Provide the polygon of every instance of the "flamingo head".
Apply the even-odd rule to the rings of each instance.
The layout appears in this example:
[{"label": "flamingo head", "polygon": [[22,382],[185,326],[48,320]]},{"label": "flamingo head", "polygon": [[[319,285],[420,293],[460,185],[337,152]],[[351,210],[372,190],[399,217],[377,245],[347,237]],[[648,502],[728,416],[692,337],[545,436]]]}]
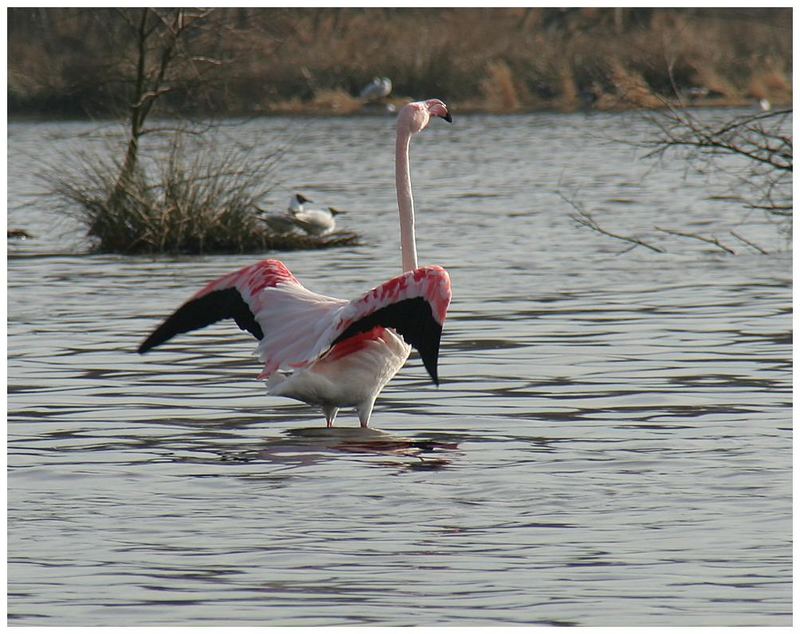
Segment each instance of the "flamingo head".
[{"label": "flamingo head", "polygon": [[425,101],[413,102],[408,104],[402,108],[398,116],[398,128],[406,128],[410,134],[415,134],[425,129],[429,123],[431,117],[434,116],[440,117],[451,123],[452,118],[445,103],[438,99],[430,99]]}]

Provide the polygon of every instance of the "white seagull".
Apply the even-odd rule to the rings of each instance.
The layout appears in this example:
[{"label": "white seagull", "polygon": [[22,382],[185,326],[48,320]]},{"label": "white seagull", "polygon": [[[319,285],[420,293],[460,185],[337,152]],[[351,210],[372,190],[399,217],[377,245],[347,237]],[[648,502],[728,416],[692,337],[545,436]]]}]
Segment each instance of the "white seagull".
[{"label": "white seagull", "polygon": [[308,233],[309,235],[322,236],[332,233],[335,229],[336,224],[335,217],[343,212],[333,207],[329,207],[326,209],[307,209],[291,214],[295,224]]},{"label": "white seagull", "polygon": [[307,203],[314,202],[300,193],[295,193],[290,199],[288,210],[292,221],[294,225],[304,230],[308,235],[319,236],[323,236],[332,233],[336,228],[335,216],[345,212],[343,212],[333,207],[323,208],[308,208]]},{"label": "white seagull", "polygon": [[263,213],[259,217],[269,228],[273,232],[279,234],[288,234],[294,232],[298,227],[293,217],[288,214],[269,214],[259,209]]},{"label": "white seagull", "polygon": [[364,101],[368,101],[379,100],[387,97],[392,92],[392,81],[387,77],[374,77],[373,80],[362,89],[359,96]]},{"label": "white seagull", "polygon": [[305,203],[309,202],[313,202],[302,194],[300,193],[296,193],[290,197],[288,208],[289,213],[297,213],[303,211]]}]

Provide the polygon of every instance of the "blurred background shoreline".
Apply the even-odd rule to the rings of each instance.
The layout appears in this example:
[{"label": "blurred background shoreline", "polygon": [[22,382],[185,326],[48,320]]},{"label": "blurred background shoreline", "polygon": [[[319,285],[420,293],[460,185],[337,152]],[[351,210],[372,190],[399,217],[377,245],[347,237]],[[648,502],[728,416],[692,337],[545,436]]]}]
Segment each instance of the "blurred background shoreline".
[{"label": "blurred background shoreline", "polygon": [[[472,9],[325,8],[321,9],[234,8],[213,10],[191,16],[199,26],[182,42],[184,61],[158,97],[162,115],[223,117],[271,114],[348,114],[390,111],[410,99],[435,96],[445,99],[455,111],[499,113],[657,108],[669,103],[696,106],[787,106],[792,102],[792,9],[609,8],[541,9],[530,8]],[[8,8],[8,111],[10,118],[108,118],[125,111],[135,90],[138,15],[143,9],[76,9]],[[360,97],[367,85],[376,78],[390,78],[391,93],[372,100]]]}]

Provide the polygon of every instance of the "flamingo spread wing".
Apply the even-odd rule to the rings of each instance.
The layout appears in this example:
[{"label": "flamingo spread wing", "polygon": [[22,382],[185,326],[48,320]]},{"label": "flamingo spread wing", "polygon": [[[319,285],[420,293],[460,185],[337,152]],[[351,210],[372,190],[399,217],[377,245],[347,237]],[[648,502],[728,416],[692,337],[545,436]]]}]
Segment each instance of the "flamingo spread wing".
[{"label": "flamingo spread wing", "polygon": [[281,262],[273,260],[265,260],[220,278],[208,284],[177,310],[154,331],[138,348],[139,354],[144,353],[179,334],[201,328],[226,318],[233,318],[241,329],[248,331],[259,340],[263,338],[263,332],[260,325],[256,322],[247,302],[257,291],[283,283],[300,285],[296,279]]},{"label": "flamingo spread wing", "polygon": [[329,351],[334,354],[337,346],[341,346],[340,355],[349,351],[347,341],[378,327],[394,329],[407,343],[417,349],[432,379],[438,384],[437,362],[442,329],[450,299],[450,280],[445,270],[437,266],[422,267],[391,279],[350,302],[321,295],[305,289],[280,261],[264,260],[211,282],[162,323],[139,347],[139,352],[144,353],[181,333],[201,328],[226,318],[232,318],[242,330],[247,330],[259,340],[258,354],[265,367],[259,378],[268,378],[279,369],[294,369],[307,367]]},{"label": "flamingo spread wing", "polygon": [[350,303],[341,312],[341,321],[337,324],[333,346],[355,335],[369,331],[376,326],[393,328],[410,345],[418,351],[425,367],[434,382],[438,385],[437,366],[441,334],[451,296],[450,280],[446,271],[441,267],[433,265],[419,268],[396,277],[376,287]]}]

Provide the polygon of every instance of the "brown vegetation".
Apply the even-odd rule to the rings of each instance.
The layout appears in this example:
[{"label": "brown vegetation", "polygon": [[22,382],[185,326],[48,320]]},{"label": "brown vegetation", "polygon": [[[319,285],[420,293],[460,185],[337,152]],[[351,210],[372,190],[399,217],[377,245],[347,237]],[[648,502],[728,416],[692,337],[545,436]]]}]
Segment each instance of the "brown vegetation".
[{"label": "brown vegetation", "polygon": [[[792,101],[792,9],[603,9],[591,8],[569,9],[399,9],[383,8],[265,9],[216,9],[201,18],[209,24],[191,43],[197,56],[183,69],[204,88],[185,92],[180,84],[171,84],[164,100],[176,112],[224,115],[274,112],[355,113],[362,105],[352,96],[375,75],[392,78],[395,98],[439,96],[458,110],[516,111],[538,109],[657,107],[660,96],[716,105],[744,104],[759,98],[783,105]],[[133,90],[124,34],[130,27],[120,11],[109,9],[9,9],[9,113],[109,115]]]}]

